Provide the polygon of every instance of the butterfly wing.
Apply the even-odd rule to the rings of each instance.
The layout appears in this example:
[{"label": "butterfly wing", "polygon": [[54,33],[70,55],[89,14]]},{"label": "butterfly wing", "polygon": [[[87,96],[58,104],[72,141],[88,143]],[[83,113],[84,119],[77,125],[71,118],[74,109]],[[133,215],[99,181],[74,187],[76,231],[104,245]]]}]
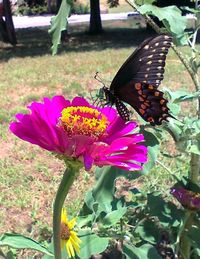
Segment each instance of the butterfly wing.
[{"label": "butterfly wing", "polygon": [[142,82],[151,84],[157,86],[160,84],[163,78],[165,64],[166,56],[171,45],[172,37],[165,35],[161,35],[145,40],[132,54],[125,62],[121,67],[114,78],[111,84],[110,89],[114,94],[117,88],[122,87],[132,80],[136,82]]},{"label": "butterfly wing", "polygon": [[[159,91],[155,86],[145,83],[134,83],[134,81],[131,81],[126,85],[122,88],[120,88],[117,94],[118,95],[120,100],[125,102],[131,105],[144,120],[148,122],[153,126],[162,124],[162,121],[167,120],[168,117],[174,117],[169,114],[169,109],[167,106],[167,102],[168,102],[163,96],[163,92]],[[121,116],[124,112],[116,103],[116,107],[120,115],[124,120],[125,116]]]},{"label": "butterfly wing", "polygon": [[169,114],[169,110],[167,106],[167,100],[163,97],[163,93],[157,89],[161,82],[163,78],[166,56],[171,45],[172,37],[165,35],[159,35],[159,36],[145,40],[133,53],[125,62],[119,70],[111,83],[110,90],[118,100],[118,105],[116,102],[116,107],[122,119],[128,116],[121,116],[124,112],[124,108],[119,104],[120,101],[123,101],[131,105],[141,116],[145,120],[151,123],[151,125],[160,125],[163,120],[167,120],[168,117],[173,117]]}]

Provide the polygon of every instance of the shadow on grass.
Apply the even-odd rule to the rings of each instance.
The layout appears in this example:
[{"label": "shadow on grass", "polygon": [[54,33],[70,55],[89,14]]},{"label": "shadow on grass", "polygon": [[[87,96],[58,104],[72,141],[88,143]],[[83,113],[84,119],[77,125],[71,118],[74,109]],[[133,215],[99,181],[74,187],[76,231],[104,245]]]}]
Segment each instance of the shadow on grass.
[{"label": "shadow on grass", "polygon": [[[145,29],[121,28],[105,28],[103,34],[94,36],[85,33],[83,29],[81,32],[73,31],[67,37],[59,49],[58,53],[76,51],[76,52],[91,51],[99,51],[103,50],[107,48],[113,48],[115,49],[129,47],[135,47],[139,44],[146,38],[156,34]],[[0,57],[1,61],[6,61],[11,58],[20,57],[31,57],[45,55],[51,55],[51,38],[48,33],[47,29],[31,28],[26,29],[21,29],[17,31],[18,44],[14,47],[9,45],[3,44],[3,46],[0,45]]]}]

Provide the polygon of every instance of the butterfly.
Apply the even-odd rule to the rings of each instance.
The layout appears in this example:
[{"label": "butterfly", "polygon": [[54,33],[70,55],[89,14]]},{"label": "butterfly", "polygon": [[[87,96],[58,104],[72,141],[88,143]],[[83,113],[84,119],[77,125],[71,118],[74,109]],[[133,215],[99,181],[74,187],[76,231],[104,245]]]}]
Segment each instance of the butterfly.
[{"label": "butterfly", "polygon": [[157,89],[163,79],[166,56],[172,43],[172,37],[164,34],[155,37],[149,38],[143,42],[139,46],[123,64],[115,76],[111,83],[110,88],[103,86],[102,90],[103,90],[106,99],[111,105],[115,104],[117,110],[122,119],[126,121],[130,121],[130,113],[124,102],[132,106],[142,118],[153,126],[162,124],[163,121],[168,121],[168,117],[174,117],[169,114],[169,109],[167,106],[167,100],[163,97],[164,93]]}]

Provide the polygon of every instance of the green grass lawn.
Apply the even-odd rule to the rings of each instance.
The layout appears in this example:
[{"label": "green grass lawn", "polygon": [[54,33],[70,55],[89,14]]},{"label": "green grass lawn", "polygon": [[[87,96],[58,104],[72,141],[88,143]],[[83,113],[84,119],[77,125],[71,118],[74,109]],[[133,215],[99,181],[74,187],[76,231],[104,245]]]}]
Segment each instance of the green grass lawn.
[{"label": "green grass lawn", "polygon": [[[13,231],[27,234],[39,240],[46,239],[51,232],[52,208],[53,200],[64,169],[64,164],[51,154],[44,150],[18,139],[8,131],[9,122],[13,120],[16,113],[26,111],[26,106],[33,101],[40,101],[46,96],[62,95],[70,99],[77,95],[84,96],[90,98],[89,92],[95,93],[102,85],[93,78],[97,70],[106,85],[108,85],[121,65],[139,43],[152,34],[144,29],[135,29],[118,24],[117,28],[106,27],[103,35],[97,36],[90,36],[82,32],[73,31],[56,56],[52,57],[50,51],[50,39],[46,29],[30,29],[17,31],[18,44],[15,48],[1,43],[0,55],[1,59],[0,68],[1,79],[0,84],[0,132],[1,136],[0,149],[0,169],[1,173],[0,184],[0,233],[7,231]],[[162,86],[167,86],[172,90],[193,88],[191,79],[171,49],[167,61],[165,76]],[[82,202],[85,190],[89,189],[94,180],[93,173],[83,172],[71,190],[67,203],[69,208],[69,214],[75,214]],[[148,176],[143,178],[145,188],[156,188],[166,192],[166,185],[171,186],[173,177],[158,164],[156,168]],[[176,160],[166,158],[161,162],[172,168],[175,174],[180,165]],[[188,161],[181,164],[183,173],[187,172]],[[168,146],[171,140],[166,140],[162,147]],[[172,145],[169,152],[175,152]],[[188,52],[188,48],[183,48],[184,53]]]}]

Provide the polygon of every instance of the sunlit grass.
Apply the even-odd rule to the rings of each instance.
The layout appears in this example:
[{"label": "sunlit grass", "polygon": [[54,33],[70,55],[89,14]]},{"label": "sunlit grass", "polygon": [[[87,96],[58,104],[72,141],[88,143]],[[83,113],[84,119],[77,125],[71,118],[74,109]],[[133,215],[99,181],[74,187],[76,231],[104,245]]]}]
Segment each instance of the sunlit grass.
[{"label": "sunlit grass", "polygon": [[[121,65],[139,43],[152,34],[146,31],[127,28],[123,29],[105,28],[105,33],[97,37],[77,32],[71,35],[66,41],[56,57],[52,57],[50,51],[50,39],[46,30],[24,30],[18,31],[18,45],[14,48],[6,45],[0,51],[2,59],[0,66],[0,94],[1,98],[0,109],[0,133],[1,137],[0,148],[0,169],[1,173],[0,188],[0,201],[1,213],[0,232],[12,230],[20,232],[30,232],[30,226],[35,229],[30,235],[39,235],[41,228],[51,228],[51,220],[53,199],[64,169],[64,164],[46,151],[18,139],[9,132],[8,127],[15,114],[28,111],[24,108],[33,101],[41,101],[43,97],[63,94],[66,98],[72,98],[77,95],[90,97],[90,93],[94,95],[102,85],[93,78],[97,70],[104,83],[108,85]],[[175,54],[170,50],[167,60],[165,76],[162,86],[168,87],[172,90],[178,89],[193,90],[192,81]],[[76,214],[86,192],[93,181],[93,175],[83,171],[70,193],[70,197],[67,201],[68,213]],[[157,165],[144,181],[144,187],[150,189],[154,187],[166,191],[166,185],[170,185],[173,181],[173,177],[161,165]],[[187,172],[188,162],[172,160],[166,158],[161,162],[172,169],[175,174],[178,167],[182,166],[182,171]],[[17,225],[16,216],[23,217]],[[183,52],[188,53],[187,48],[182,48]]]}]

